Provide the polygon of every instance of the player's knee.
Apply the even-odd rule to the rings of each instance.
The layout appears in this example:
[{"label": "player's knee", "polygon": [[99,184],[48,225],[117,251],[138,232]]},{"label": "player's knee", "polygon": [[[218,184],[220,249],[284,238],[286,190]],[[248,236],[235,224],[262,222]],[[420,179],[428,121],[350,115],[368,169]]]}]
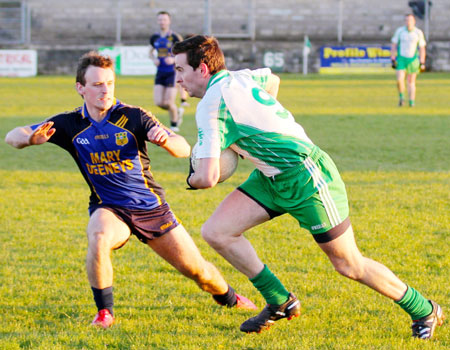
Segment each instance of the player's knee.
[{"label": "player's knee", "polygon": [[109,251],[111,247],[110,248],[111,243],[111,239],[110,235],[106,232],[101,230],[96,230],[98,231],[94,231],[88,232],[88,240],[89,248],[90,250],[99,252],[104,251]]},{"label": "player's knee", "polygon": [[201,234],[203,238],[211,247],[215,248],[219,248],[223,245],[225,244],[225,243],[222,236],[218,231],[214,229],[213,225],[212,225],[207,222],[202,226],[201,230]]},{"label": "player's knee", "polygon": [[177,110],[177,106],[175,102],[169,101],[165,101],[163,104],[167,110],[171,111],[175,111]]},{"label": "player's knee", "polygon": [[157,106],[163,109],[168,109],[169,107],[167,103],[163,102],[159,102],[158,104],[157,102]]},{"label": "player's knee", "polygon": [[331,261],[336,271],[343,276],[354,280],[358,281],[362,279],[364,275],[364,260],[355,258],[351,259],[347,259],[342,257],[340,258],[330,258]]},{"label": "player's knee", "polygon": [[340,274],[345,277],[349,278],[356,281],[360,281],[363,278],[364,274],[364,268],[362,265],[355,263],[351,263],[344,261],[337,264],[334,264],[335,270]]}]

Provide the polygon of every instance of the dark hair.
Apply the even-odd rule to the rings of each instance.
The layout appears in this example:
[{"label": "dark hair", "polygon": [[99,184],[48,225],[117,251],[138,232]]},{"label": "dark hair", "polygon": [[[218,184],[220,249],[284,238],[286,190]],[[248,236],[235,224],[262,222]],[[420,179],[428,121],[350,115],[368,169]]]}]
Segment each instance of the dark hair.
[{"label": "dark hair", "polygon": [[157,13],[157,17],[160,15],[166,15],[170,17],[171,17],[170,13],[166,11],[160,11]]},{"label": "dark hair", "polygon": [[114,63],[112,59],[108,56],[104,56],[95,51],[91,51],[81,56],[79,60],[77,69],[76,78],[76,82],[77,82],[84,86],[86,82],[85,77],[86,72],[89,66],[93,66],[103,68],[111,68],[114,72]]},{"label": "dark hair", "polygon": [[195,35],[175,44],[172,49],[172,53],[175,55],[183,53],[186,53],[187,57],[187,63],[195,70],[202,63],[206,64],[212,76],[221,70],[226,69],[224,54],[220,48],[217,39],[211,36]]}]

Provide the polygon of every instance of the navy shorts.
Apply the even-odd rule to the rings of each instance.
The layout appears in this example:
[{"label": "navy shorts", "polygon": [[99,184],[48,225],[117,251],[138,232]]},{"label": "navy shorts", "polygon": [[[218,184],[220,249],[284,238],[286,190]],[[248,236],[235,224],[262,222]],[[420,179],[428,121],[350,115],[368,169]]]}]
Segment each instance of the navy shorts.
[{"label": "navy shorts", "polygon": [[155,79],[155,85],[161,85],[167,87],[174,87],[175,85],[175,71],[167,72],[162,71],[157,71],[157,73]]},{"label": "navy shorts", "polygon": [[103,208],[112,212],[130,228],[132,234],[134,234],[141,242],[146,243],[150,240],[160,237],[166,233],[177,227],[180,223],[171,210],[168,204],[165,203],[151,210],[139,210],[100,204],[90,206],[89,211],[91,216],[97,208]]}]

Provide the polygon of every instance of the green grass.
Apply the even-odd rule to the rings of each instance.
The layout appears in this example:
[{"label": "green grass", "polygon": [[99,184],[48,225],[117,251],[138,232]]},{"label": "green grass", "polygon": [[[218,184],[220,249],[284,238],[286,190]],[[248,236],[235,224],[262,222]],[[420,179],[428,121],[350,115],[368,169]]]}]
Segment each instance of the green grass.
[{"label": "green grass", "polygon": [[[255,313],[221,308],[192,282],[183,277],[136,239],[132,239],[125,247],[113,253],[115,297],[117,324],[107,331],[93,329],[88,325],[96,312],[84,267],[87,244],[86,237],[88,189],[69,154],[50,144],[18,151],[0,141],[0,349],[335,349],[449,349],[450,335],[448,322],[437,330],[435,339],[427,343],[410,339],[410,318],[391,301],[363,286],[345,279],[337,274],[308,233],[287,215],[250,230],[247,234],[262,259],[301,300],[304,314],[293,322],[280,321],[268,332],[255,335],[241,334],[239,324]],[[293,113],[312,139],[332,156],[342,173],[349,195],[352,221],[359,247],[364,254],[387,265],[406,282],[440,303],[446,312],[450,313],[450,290],[448,281],[450,269],[450,200],[450,74],[428,73],[418,77],[417,108],[398,108],[393,75],[353,76],[283,75],[279,99]],[[172,158],[157,147],[148,145],[155,177],[166,189],[167,199],[208,260],[217,265],[227,279],[238,291],[252,299],[262,308],[264,301],[248,280],[213,251],[200,237],[200,227],[224,196],[244,180],[253,166],[241,160],[237,173],[225,183],[206,191],[186,191],[184,183],[189,161]],[[73,77],[38,77],[20,79],[0,78],[0,139],[15,126],[37,122],[53,114],[80,106],[81,100],[75,91]],[[116,96],[125,102],[152,110],[164,122],[168,121],[167,114],[152,105],[152,77],[118,77]],[[194,116],[196,100],[191,99],[181,132],[192,145],[196,139]]]}]

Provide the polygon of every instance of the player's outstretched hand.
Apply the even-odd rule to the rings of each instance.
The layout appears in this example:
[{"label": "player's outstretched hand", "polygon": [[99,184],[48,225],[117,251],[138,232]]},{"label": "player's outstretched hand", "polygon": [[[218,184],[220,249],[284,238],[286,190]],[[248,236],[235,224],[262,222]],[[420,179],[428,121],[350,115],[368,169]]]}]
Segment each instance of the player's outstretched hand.
[{"label": "player's outstretched hand", "polygon": [[50,121],[44,123],[35,130],[29,137],[29,144],[32,145],[39,145],[44,143],[47,142],[56,131],[56,129],[52,127],[54,123]]},{"label": "player's outstretched hand", "polygon": [[149,141],[159,146],[164,146],[167,141],[169,136],[165,129],[159,126],[155,126],[151,128],[147,134],[147,137]]},{"label": "player's outstretched hand", "polygon": [[172,56],[168,56],[164,58],[165,63],[168,65],[173,65],[175,62],[175,58]]}]

